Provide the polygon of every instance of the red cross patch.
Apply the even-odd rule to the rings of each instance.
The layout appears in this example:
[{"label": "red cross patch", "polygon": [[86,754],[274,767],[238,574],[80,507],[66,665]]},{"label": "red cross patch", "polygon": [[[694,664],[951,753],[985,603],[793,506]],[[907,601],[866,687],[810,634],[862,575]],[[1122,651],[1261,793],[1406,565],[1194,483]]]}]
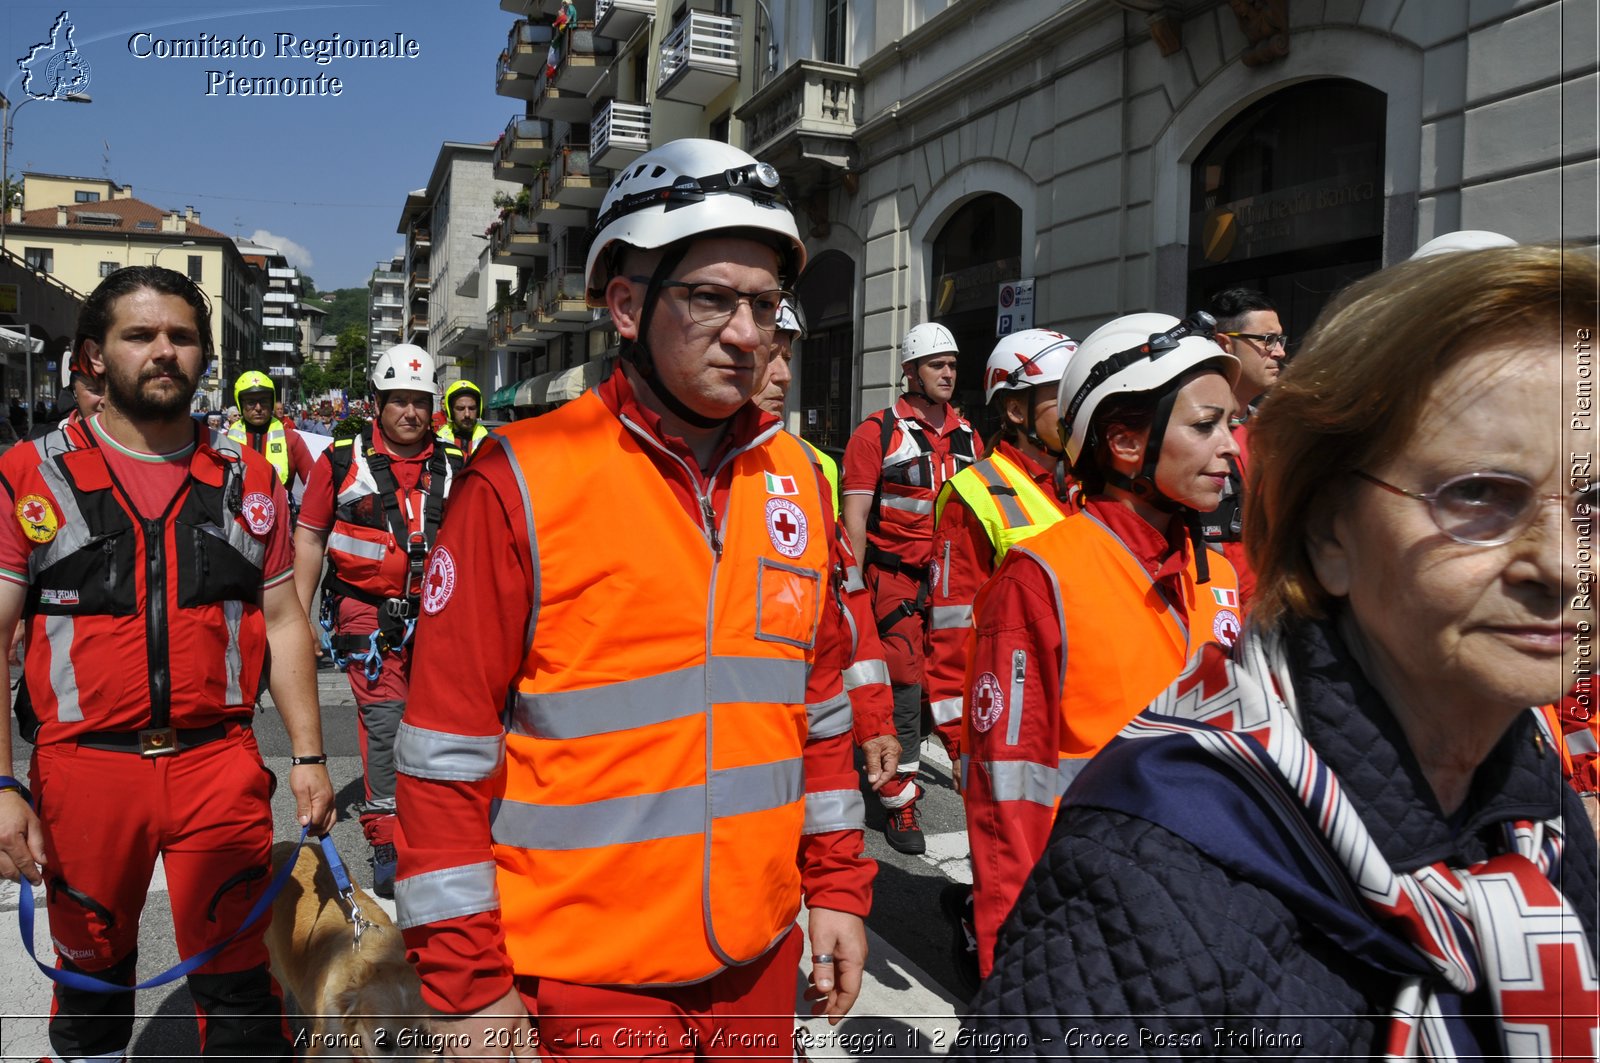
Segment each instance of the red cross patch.
[{"label": "red cross patch", "polygon": [[807,517],[799,506],[785,498],[770,498],[766,504],[765,518],[770,540],[779,553],[788,558],[798,558],[805,552],[809,539]]},{"label": "red cross patch", "polygon": [[242,514],[249,529],[257,536],[264,536],[273,528],[275,520],[275,509],[272,499],[264,493],[254,492],[244,497],[242,505]]},{"label": "red cross patch", "polygon": [[991,672],[985,672],[977,678],[971,692],[970,708],[974,727],[981,732],[985,732],[993,727],[1005,710],[1003,691],[999,679]]},{"label": "red cross patch", "polygon": [[441,611],[452,596],[456,585],[456,563],[447,548],[440,546],[433,551],[424,580],[422,595],[422,607],[425,613],[433,615]]},{"label": "red cross patch", "polygon": [[408,363],[413,372],[419,372],[421,368],[420,360],[414,358]]},{"label": "red cross patch", "polygon": [[1239,636],[1242,626],[1239,616],[1232,609],[1221,609],[1215,616],[1213,623],[1213,632],[1217,641],[1226,647],[1232,648]]}]

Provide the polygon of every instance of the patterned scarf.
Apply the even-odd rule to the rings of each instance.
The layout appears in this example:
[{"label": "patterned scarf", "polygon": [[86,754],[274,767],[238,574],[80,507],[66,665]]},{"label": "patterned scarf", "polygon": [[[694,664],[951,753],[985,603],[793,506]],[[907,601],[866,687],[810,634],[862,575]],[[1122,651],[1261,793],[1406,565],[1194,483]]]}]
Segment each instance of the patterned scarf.
[{"label": "patterned scarf", "polygon": [[1120,742],[1184,736],[1231,769],[1266,804],[1277,829],[1289,832],[1299,854],[1311,861],[1318,888],[1370,913],[1384,929],[1424,955],[1434,977],[1407,975],[1393,1006],[1385,1059],[1453,1060],[1474,1053],[1474,1041],[1459,1011],[1461,998],[1485,986],[1497,1012],[1504,1050],[1513,1058],[1592,1061],[1600,1050],[1600,995],[1594,956],[1577,914],[1549,878],[1559,865],[1564,839],[1560,819],[1504,823],[1503,852],[1471,867],[1452,867],[1442,862],[1403,873],[1391,868],[1333,774],[1305,739],[1282,643],[1251,632],[1231,657],[1214,644],[1190,662],[1184,674],[1121,733]]}]

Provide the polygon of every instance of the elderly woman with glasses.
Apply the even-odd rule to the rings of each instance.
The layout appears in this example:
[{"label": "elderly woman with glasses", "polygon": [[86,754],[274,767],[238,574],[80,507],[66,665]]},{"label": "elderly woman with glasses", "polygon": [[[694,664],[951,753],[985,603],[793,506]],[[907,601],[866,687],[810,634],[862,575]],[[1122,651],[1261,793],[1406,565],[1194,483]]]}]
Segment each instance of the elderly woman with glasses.
[{"label": "elderly woman with glasses", "polygon": [[1082,773],[1066,796],[1050,842],[1000,936],[993,973],[974,1002],[967,1044],[1005,1043],[1008,1056],[1078,1052],[1128,1055],[1594,1059],[1596,1043],[1596,845],[1577,795],[1562,784],[1559,755],[1535,705],[1556,700],[1591,656],[1592,496],[1592,352],[1600,277],[1594,257],[1543,247],[1467,251],[1402,264],[1358,283],[1331,307],[1259,414],[1245,528],[1259,593],[1245,636],[1230,652],[1212,645]]}]

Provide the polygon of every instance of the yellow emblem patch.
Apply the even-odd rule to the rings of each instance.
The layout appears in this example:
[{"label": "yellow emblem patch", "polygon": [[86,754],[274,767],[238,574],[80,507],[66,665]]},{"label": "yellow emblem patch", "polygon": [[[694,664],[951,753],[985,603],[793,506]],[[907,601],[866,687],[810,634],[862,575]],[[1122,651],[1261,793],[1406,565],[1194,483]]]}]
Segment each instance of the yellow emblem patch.
[{"label": "yellow emblem patch", "polygon": [[15,511],[24,535],[31,541],[42,544],[50,542],[56,535],[59,529],[59,519],[54,508],[49,501],[41,496],[31,494],[23,497],[17,502]]}]

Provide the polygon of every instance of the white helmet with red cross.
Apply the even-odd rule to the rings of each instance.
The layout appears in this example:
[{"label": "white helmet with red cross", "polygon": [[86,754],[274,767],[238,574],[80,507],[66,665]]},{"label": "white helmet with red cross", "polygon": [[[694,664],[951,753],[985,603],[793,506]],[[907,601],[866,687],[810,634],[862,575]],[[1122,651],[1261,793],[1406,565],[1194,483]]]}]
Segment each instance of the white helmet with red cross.
[{"label": "white helmet with red cross", "polygon": [[376,393],[398,390],[405,390],[423,392],[437,399],[438,391],[434,377],[435,369],[433,358],[426,350],[411,344],[399,344],[387,350],[375,361],[370,374],[371,389]]},{"label": "white helmet with red cross", "polygon": [[1025,391],[1036,386],[1055,385],[1065,373],[1078,346],[1074,340],[1062,333],[1046,329],[1026,329],[1002,337],[995,345],[986,363],[984,402],[988,405],[1001,391]]}]

